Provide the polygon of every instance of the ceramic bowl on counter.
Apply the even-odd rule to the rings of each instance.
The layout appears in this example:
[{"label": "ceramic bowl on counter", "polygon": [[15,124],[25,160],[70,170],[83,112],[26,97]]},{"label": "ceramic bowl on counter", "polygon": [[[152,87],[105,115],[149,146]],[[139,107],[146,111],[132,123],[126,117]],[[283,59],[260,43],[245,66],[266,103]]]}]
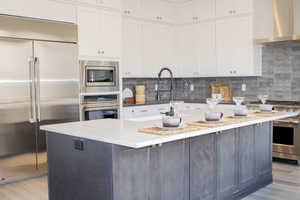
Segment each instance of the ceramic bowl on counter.
[{"label": "ceramic bowl on counter", "polygon": [[248,116],[249,112],[250,111],[246,108],[248,107],[238,107],[238,108],[234,110],[234,115],[237,116]]},{"label": "ceramic bowl on counter", "polygon": [[177,115],[173,116],[163,116],[162,121],[163,127],[168,128],[176,128],[180,127],[180,126],[182,122],[182,117],[181,119],[180,115]]},{"label": "ceramic bowl on counter", "polygon": [[221,112],[217,112],[209,111],[211,112],[206,112],[205,115],[205,120],[209,122],[210,121],[219,121],[223,118],[224,114]]},{"label": "ceramic bowl on counter", "polygon": [[263,104],[259,106],[260,111],[265,112],[271,112],[273,109],[273,105],[265,104]]}]

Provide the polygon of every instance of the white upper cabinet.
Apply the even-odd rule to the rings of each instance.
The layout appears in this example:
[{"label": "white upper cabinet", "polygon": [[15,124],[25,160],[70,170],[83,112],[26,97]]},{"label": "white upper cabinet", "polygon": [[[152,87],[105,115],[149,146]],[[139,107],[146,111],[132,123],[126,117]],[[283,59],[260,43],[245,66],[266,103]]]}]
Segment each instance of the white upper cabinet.
[{"label": "white upper cabinet", "polygon": [[207,0],[192,0],[192,1],[185,3],[181,5],[177,6],[177,21],[180,23],[184,23],[197,22],[203,20],[209,19],[213,19],[215,16],[215,1]]},{"label": "white upper cabinet", "polygon": [[140,12],[141,10],[141,0],[122,0],[122,8],[123,14],[135,16],[137,16],[141,14]]},{"label": "white upper cabinet", "polygon": [[103,52],[103,56],[109,58],[114,58],[116,59],[121,57],[121,53],[122,35],[122,18],[120,14],[121,13],[107,11],[103,11],[101,12],[102,16],[102,24],[101,22],[102,27],[100,35],[99,34],[100,40],[100,48]]},{"label": "white upper cabinet", "polygon": [[182,30],[178,30],[178,34],[177,39],[178,43],[177,50],[178,48],[178,53],[177,57],[180,68],[180,76],[185,77],[198,77],[217,76],[217,71],[216,60],[215,24],[214,22],[204,22],[199,24],[191,25],[187,25],[180,28]]},{"label": "white upper cabinet", "polygon": [[216,27],[217,51],[217,60],[218,72],[219,76],[251,76],[255,75],[255,71],[253,55],[253,47],[252,16],[247,16],[249,17],[244,17],[222,20],[217,21]]},{"label": "white upper cabinet", "polygon": [[99,4],[105,6],[105,7],[109,7],[119,9],[121,8],[121,1],[124,1],[122,0],[97,0]]},{"label": "white upper cabinet", "polygon": [[253,10],[253,0],[216,0],[216,16],[218,17],[222,17],[236,15],[248,13],[251,13]]},{"label": "white upper cabinet", "polygon": [[74,0],[77,1],[79,3],[94,5],[95,5],[111,8],[120,9],[121,7],[121,0]]},{"label": "white upper cabinet", "polygon": [[159,21],[170,22],[174,22],[175,16],[175,12],[174,5],[171,4],[166,1],[158,0],[141,0],[141,17],[142,17],[153,20]]},{"label": "white upper cabinet", "polygon": [[122,24],[121,15],[118,13],[91,8],[79,7],[77,16],[78,30],[79,56],[84,57],[95,59],[102,58],[107,58],[116,59],[120,58],[121,54],[121,50]]},{"label": "white upper cabinet", "polygon": [[0,14],[10,15],[42,19],[58,21],[76,23],[76,9],[75,5],[55,1],[51,0],[28,0],[24,1],[16,0],[2,0],[0,4]]},{"label": "white upper cabinet", "polygon": [[122,67],[123,77],[141,77],[143,76],[142,72],[142,25],[140,21],[133,19],[125,18],[123,21],[123,43],[122,47],[123,51],[122,58]]},{"label": "white upper cabinet", "polygon": [[79,52],[79,56],[85,56],[96,57],[100,55],[101,54],[99,46],[100,40],[99,35],[100,37],[101,27],[101,19],[99,15],[99,10],[97,9],[88,8],[80,7],[78,10],[77,22],[78,24],[78,38]]},{"label": "white upper cabinet", "polygon": [[160,69],[164,67],[169,67],[177,71],[174,61],[175,54],[174,49],[175,44],[174,40],[175,33],[172,26],[160,24],[157,24],[145,22],[143,25],[142,34],[142,47],[143,69],[143,77],[156,77]]},{"label": "white upper cabinet", "polygon": [[177,51],[176,62],[180,70],[179,72],[179,76],[184,77],[195,77],[199,75],[197,54],[196,37],[197,33],[196,35],[197,26],[195,25],[183,25],[185,26],[178,27],[177,30],[177,40],[176,45],[177,43],[176,49]]},{"label": "white upper cabinet", "polygon": [[199,74],[201,77],[210,76],[215,76],[217,73],[216,49],[216,37],[215,39],[216,33],[215,26],[215,22],[205,22],[197,24],[196,38],[195,38],[197,46],[197,57],[196,55],[198,66]]}]

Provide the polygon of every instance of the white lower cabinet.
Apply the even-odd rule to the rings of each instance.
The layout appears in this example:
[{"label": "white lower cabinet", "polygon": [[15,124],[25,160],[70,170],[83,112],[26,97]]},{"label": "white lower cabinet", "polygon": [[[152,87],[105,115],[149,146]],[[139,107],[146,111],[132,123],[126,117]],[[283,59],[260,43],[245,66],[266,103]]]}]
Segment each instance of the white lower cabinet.
[{"label": "white lower cabinet", "polygon": [[[155,105],[137,106],[127,107],[123,107],[122,110],[122,119],[130,119],[146,117],[155,117],[160,116],[162,112],[167,112],[169,109],[169,104],[159,104]],[[155,119],[157,118],[152,118]]]},{"label": "white lower cabinet", "polygon": [[252,16],[248,16],[246,17],[242,17],[230,19],[220,20],[216,22],[216,36],[217,56],[218,76],[250,76],[255,75],[255,71],[253,54],[254,50],[253,45]]},{"label": "white lower cabinet", "polygon": [[79,54],[79,58],[86,58],[99,59],[103,58],[114,59],[119,59],[121,56],[122,30],[122,19],[120,13],[116,12],[99,9],[83,7],[79,7],[77,14],[78,32]]}]

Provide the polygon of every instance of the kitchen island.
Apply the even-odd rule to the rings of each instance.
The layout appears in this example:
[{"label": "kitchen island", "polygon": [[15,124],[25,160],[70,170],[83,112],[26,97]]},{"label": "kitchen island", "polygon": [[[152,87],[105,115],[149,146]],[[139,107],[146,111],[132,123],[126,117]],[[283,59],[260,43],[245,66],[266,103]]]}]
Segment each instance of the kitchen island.
[{"label": "kitchen island", "polygon": [[[160,122],[159,120],[141,121],[111,120],[113,119],[80,122],[43,126],[43,130],[47,131],[49,178],[49,196],[50,200],[139,200],[176,200],[239,199],[271,183],[272,179],[272,121],[297,115],[299,113],[281,113],[278,114],[212,128],[204,128],[200,130],[186,133],[170,135],[158,135],[142,133],[137,130],[146,127],[157,126]],[[183,114],[184,122],[203,119],[203,111],[191,111]],[[232,111],[224,110],[225,115],[231,115]]]}]

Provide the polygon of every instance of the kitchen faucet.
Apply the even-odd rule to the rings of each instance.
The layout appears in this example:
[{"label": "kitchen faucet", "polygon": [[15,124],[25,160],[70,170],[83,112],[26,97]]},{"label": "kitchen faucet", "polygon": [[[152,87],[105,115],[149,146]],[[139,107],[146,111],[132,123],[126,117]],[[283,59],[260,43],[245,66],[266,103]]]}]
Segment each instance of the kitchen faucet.
[{"label": "kitchen faucet", "polygon": [[[174,89],[174,85],[173,74],[171,70],[171,69],[164,67],[166,68],[162,68],[158,74],[157,90],[156,98],[158,102],[159,100],[160,102],[160,92],[162,92],[169,91],[170,95],[170,101],[173,101],[174,99],[173,91]],[[162,74],[162,72],[165,72],[163,71],[168,71],[170,75],[171,81],[171,85],[169,90],[160,90],[160,82]]]}]

